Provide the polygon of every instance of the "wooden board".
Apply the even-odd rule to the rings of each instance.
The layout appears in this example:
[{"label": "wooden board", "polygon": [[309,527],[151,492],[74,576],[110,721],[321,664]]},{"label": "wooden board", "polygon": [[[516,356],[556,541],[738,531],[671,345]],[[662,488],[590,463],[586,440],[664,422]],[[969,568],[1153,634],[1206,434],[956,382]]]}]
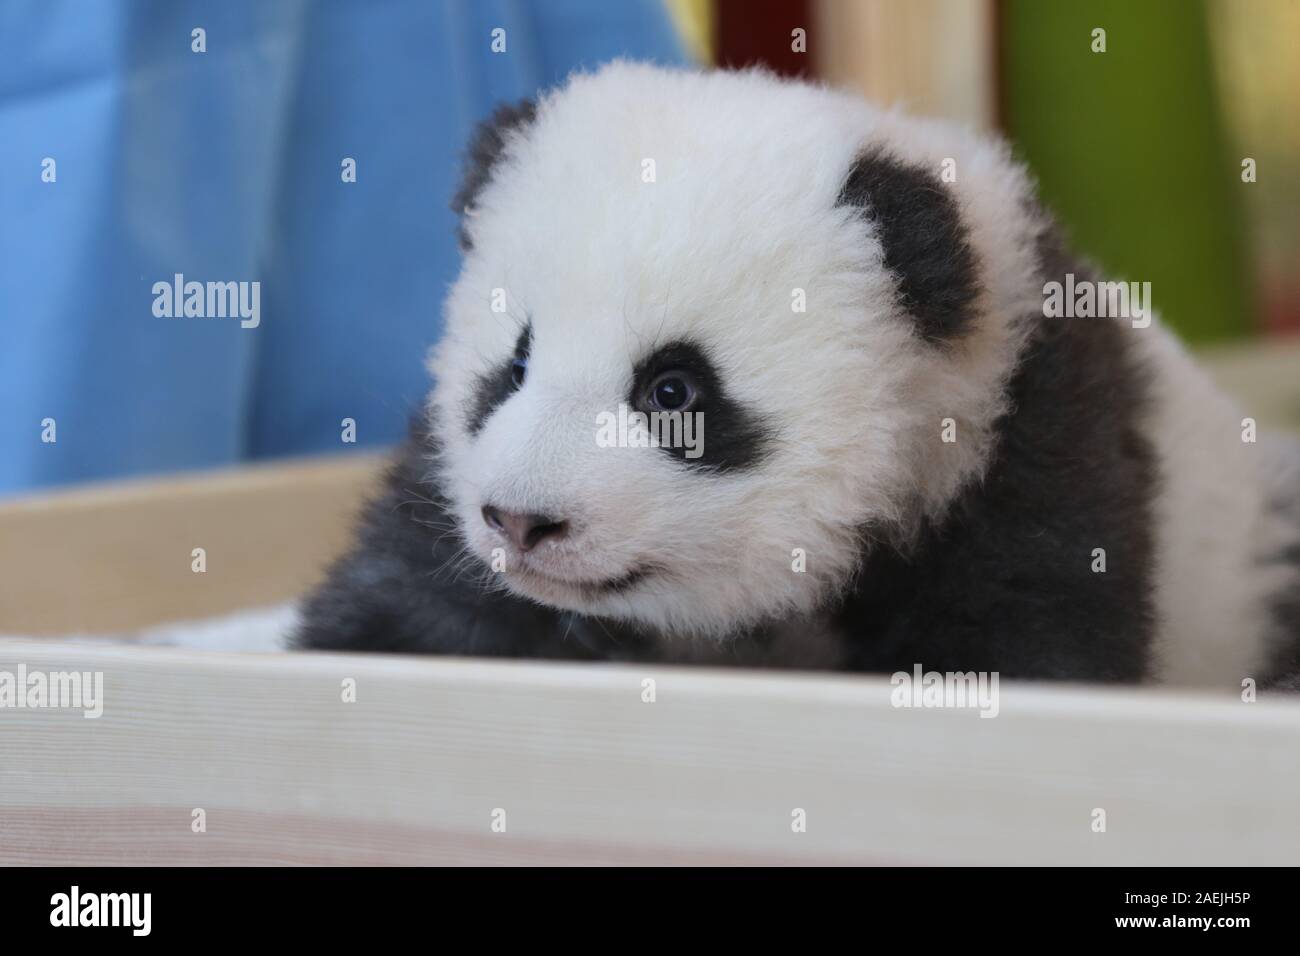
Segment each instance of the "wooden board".
[{"label": "wooden board", "polygon": [[[292,599],[308,588],[348,541],[353,517],[381,469],[381,457],[365,455],[316,459],[198,474],[95,486],[7,501],[0,508],[0,634],[113,633],[169,621],[206,617]],[[193,549],[205,550],[206,571],[195,573]]]},{"label": "wooden board", "polygon": [[[174,650],[0,641],[0,670],[102,671],[103,715],[93,720],[71,710],[0,709],[0,863],[671,863],[700,862],[1206,864],[1293,864],[1300,841],[1300,705],[1159,693],[1002,684],[998,717],[986,720],[973,711],[893,708],[888,680],[599,665],[583,666],[381,656],[204,654]],[[342,702],[343,680],[356,681],[356,702]],[[206,813],[206,832],[191,831],[195,808]],[[1106,832],[1093,832],[1095,809],[1106,811]],[[796,809],[806,811],[806,833],[791,828]],[[643,701],[645,679],[655,680],[655,702]],[[505,811],[505,833],[491,829],[497,809]]]}]

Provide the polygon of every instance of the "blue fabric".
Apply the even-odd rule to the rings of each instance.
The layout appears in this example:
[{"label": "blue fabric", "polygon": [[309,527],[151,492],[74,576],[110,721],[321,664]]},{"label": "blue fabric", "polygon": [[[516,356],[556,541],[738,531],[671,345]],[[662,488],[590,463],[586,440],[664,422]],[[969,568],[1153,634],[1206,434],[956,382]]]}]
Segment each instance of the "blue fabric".
[{"label": "blue fabric", "polygon": [[[455,218],[448,208],[467,135],[498,101],[520,99],[560,80],[572,70],[620,56],[680,62],[680,48],[659,0],[335,0],[331,2],[3,0],[0,20],[0,493],[63,482],[228,464],[249,459],[392,443],[429,386],[423,356],[439,335],[441,298],[456,273]],[[260,326],[243,329],[238,318],[155,317],[153,285],[178,273],[198,282],[260,281]],[[356,419],[358,445],[342,444],[340,421]],[[356,159],[357,182],[341,181],[343,157]],[[206,53],[191,52],[191,30],[206,30]],[[505,28],[506,52],[491,52],[491,32]],[[42,442],[42,420],[55,419],[56,442]],[[55,182],[41,181],[45,158],[55,160]]]}]

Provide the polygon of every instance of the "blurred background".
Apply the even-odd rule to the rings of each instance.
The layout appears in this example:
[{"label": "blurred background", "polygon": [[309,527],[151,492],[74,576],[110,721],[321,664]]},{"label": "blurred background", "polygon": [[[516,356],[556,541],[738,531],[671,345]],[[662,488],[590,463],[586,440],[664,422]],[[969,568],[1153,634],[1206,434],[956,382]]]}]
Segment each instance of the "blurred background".
[{"label": "blurred background", "polygon": [[[1300,381],[1300,0],[1088,0],[304,0],[0,0],[0,406],[0,496],[77,482],[223,466],[290,455],[368,450],[397,441],[428,388],[423,355],[440,333],[441,298],[458,269],[452,196],[466,137],[498,102],[516,100],[615,56],[738,67],[753,64],[857,89],[872,99],[1002,132],[1010,138],[1078,247],[1117,277],[1152,282],[1155,308],[1254,404],[1263,423],[1300,423],[1296,394],[1277,387]],[[188,281],[260,282],[260,323],[155,317],[153,285],[179,273]],[[355,443],[345,442],[344,418],[355,422]]]}]

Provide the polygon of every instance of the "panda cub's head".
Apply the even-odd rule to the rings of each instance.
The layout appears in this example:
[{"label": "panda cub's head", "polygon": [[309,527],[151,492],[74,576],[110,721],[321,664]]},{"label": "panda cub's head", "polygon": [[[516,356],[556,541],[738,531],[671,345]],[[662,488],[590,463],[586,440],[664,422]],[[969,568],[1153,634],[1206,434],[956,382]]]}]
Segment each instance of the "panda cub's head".
[{"label": "panda cub's head", "polygon": [[675,634],[718,636],[758,622],[816,610],[849,582],[868,546],[902,547],[921,518],[936,515],[986,463],[993,421],[1004,409],[1003,387],[1040,296],[1034,281],[1036,228],[1027,184],[1001,147],[954,128],[880,112],[853,97],[759,73],[689,72],[618,63],[573,79],[535,104],[499,111],[471,146],[471,167],[461,194],[463,269],[446,302],[446,333],[430,361],[437,382],[430,404],[440,447],[433,467],[466,546],[510,591],[550,606],[629,621]]}]

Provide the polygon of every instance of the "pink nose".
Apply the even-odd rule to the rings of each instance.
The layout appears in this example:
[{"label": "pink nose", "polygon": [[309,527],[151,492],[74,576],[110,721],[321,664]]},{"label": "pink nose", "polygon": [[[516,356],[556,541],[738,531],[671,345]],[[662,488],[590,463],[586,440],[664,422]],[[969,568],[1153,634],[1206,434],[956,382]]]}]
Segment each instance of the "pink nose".
[{"label": "pink nose", "polygon": [[485,523],[494,530],[504,535],[521,551],[528,552],[548,538],[557,540],[568,534],[569,522],[538,514],[524,514],[505,511],[486,504],[481,510]]}]

